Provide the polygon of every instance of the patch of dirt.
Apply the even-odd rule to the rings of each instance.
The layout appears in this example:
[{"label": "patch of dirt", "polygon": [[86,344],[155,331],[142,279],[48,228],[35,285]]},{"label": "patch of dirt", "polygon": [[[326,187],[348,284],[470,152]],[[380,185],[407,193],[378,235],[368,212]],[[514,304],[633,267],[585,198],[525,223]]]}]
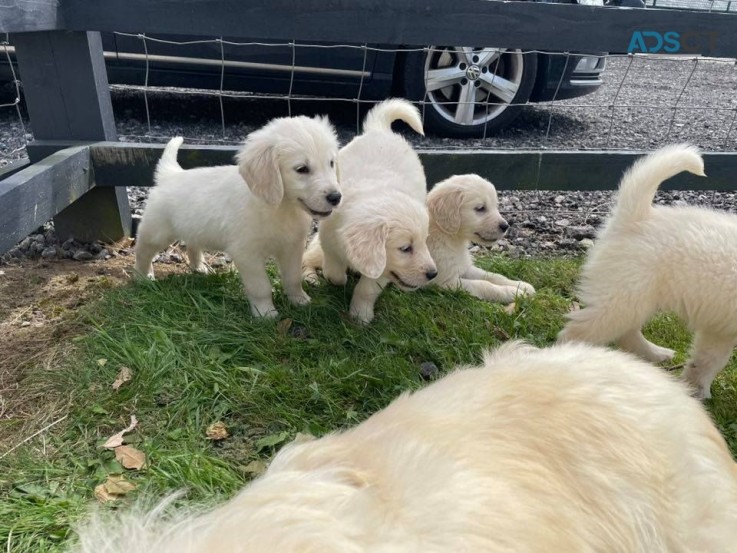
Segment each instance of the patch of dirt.
[{"label": "patch of dirt", "polygon": [[[19,440],[19,436],[30,432],[30,428],[39,429],[62,409],[66,398],[50,397],[50,391],[24,382],[31,368],[53,371],[71,347],[71,338],[83,332],[74,314],[82,306],[98,297],[107,289],[129,282],[133,271],[134,256],[130,254],[129,241],[110,247],[116,256],[104,261],[80,262],[71,260],[23,261],[19,264],[0,266],[0,453],[10,447],[11,435],[13,444]],[[157,276],[187,272],[186,264],[156,264]]]}]

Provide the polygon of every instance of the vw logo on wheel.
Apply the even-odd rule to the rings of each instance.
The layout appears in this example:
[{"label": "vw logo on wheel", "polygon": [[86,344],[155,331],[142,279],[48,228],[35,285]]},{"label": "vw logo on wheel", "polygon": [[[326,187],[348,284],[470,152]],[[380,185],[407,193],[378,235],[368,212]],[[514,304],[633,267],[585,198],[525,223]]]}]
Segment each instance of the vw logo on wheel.
[{"label": "vw logo on wheel", "polygon": [[477,65],[474,64],[469,66],[466,71],[466,77],[471,81],[475,81],[480,77],[481,73],[481,68]]}]

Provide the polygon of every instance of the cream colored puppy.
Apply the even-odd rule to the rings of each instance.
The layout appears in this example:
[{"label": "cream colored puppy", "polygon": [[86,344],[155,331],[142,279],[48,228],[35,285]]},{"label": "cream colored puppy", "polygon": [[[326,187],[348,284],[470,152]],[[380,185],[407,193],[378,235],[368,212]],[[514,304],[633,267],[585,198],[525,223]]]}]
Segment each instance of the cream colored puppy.
[{"label": "cream colored puppy", "polygon": [[677,312],[695,333],[691,354],[682,375],[699,398],[711,398],[710,386],[715,376],[727,363],[737,339],[737,219],[735,215],[697,207],[655,207],[651,205],[655,192],[662,181],[683,171],[704,175],[702,158],[695,148],[687,145],[671,145],[639,160],[623,177],[615,207],[589,254],[581,274],[579,298],[587,305],[584,309],[569,314],[569,321],[559,336],[561,341],[582,341],[597,344],[616,342],[623,348],[653,362],[660,362],[672,358],[674,351],[650,343],[641,333],[641,328],[656,311],[665,310]]},{"label": "cream colored puppy", "polygon": [[533,295],[535,291],[533,286],[525,282],[511,280],[501,275],[488,272],[475,266],[469,248],[470,244],[491,245],[505,234],[510,225],[499,213],[496,189],[490,182],[474,174],[453,176],[435,185],[426,198],[430,219],[428,246],[432,257],[436,263],[438,274],[432,284],[445,288],[463,289],[478,298],[494,302],[510,303],[519,295]]},{"label": "cream colored puppy", "polygon": [[423,168],[417,155],[406,140],[391,130],[391,122],[402,119],[417,132],[423,134],[421,118],[416,108],[406,100],[392,99],[378,104],[366,116],[363,133],[339,151],[341,185],[344,197],[341,207],[333,216],[321,222],[318,234],[306,251],[303,262],[305,279],[315,282],[317,268],[322,268],[323,274],[332,284],[342,285],[346,284],[348,267],[362,276],[354,290],[349,313],[360,323],[369,323],[374,317],[374,304],[384,287],[391,282],[406,292],[429,283],[438,273],[426,245],[429,221],[425,205],[426,181]]},{"label": "cream colored puppy", "polygon": [[721,436],[700,403],[689,396],[685,387],[654,367],[627,354],[580,344],[563,345],[540,350],[513,342],[486,356],[482,367],[459,370],[416,393],[404,395],[352,430],[286,446],[275,458],[265,474],[224,505],[203,514],[184,513],[171,519],[135,513],[105,522],[98,519],[80,530],[82,553],[274,553],[418,553],[601,552],[652,553],[729,552],[737,547],[737,468]]},{"label": "cream colored puppy", "polygon": [[301,261],[312,218],[328,217],[341,200],[335,165],[338,147],[334,129],[326,118],[300,117],[275,119],[249,136],[236,158],[238,165],[183,170],[175,160],[183,138],[174,138],[167,145],[156,170],[156,185],[152,190],[138,231],[136,249],[136,269],[141,274],[153,277],[152,261],[157,252],[179,239],[186,241],[190,265],[195,270],[205,270],[201,253],[206,249],[225,251],[230,255],[239,271],[254,316],[274,318],[278,315],[272,300],[272,287],[266,272],[266,261],[273,256],[279,267],[285,292],[292,303],[300,305],[311,301],[301,287]]}]

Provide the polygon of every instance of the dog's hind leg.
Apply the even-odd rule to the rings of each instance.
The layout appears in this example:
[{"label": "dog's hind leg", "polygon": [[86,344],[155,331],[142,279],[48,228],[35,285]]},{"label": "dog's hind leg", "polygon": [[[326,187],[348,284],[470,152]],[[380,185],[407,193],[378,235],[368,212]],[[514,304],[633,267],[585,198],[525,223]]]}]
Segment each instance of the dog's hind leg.
[{"label": "dog's hind leg", "polygon": [[641,328],[651,314],[651,310],[644,305],[636,302],[624,302],[620,301],[602,303],[595,306],[588,306],[583,309],[568,314],[568,322],[558,336],[558,342],[581,342],[603,346],[615,342],[635,329]]},{"label": "dog's hind leg", "polygon": [[618,346],[624,350],[633,353],[646,360],[654,363],[658,363],[671,360],[675,354],[674,350],[659,346],[647,340],[639,329],[633,329],[621,336],[617,342]]},{"label": "dog's hind leg", "polygon": [[716,375],[725,367],[729,360],[735,344],[734,337],[726,337],[715,335],[702,331],[696,331],[694,338],[691,355],[682,374],[682,379],[692,387],[695,397],[702,399],[711,399],[711,385]]},{"label": "dog's hind leg", "polygon": [[189,265],[192,271],[196,272],[205,273],[209,272],[208,266],[204,263],[203,254],[203,250],[199,246],[192,244],[187,243],[187,254],[189,261]]},{"label": "dog's hind leg", "polygon": [[341,260],[340,257],[334,254],[323,244],[323,267],[322,265],[323,276],[331,283],[335,285],[345,285],[347,281],[347,264]]}]

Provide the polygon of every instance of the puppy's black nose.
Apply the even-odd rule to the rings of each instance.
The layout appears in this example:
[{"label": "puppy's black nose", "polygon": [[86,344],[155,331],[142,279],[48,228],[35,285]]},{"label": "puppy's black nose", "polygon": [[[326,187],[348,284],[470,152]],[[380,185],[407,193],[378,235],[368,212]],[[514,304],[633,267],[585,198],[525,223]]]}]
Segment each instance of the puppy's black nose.
[{"label": "puppy's black nose", "polygon": [[340,192],[335,191],[330,193],[326,196],[326,199],[331,205],[336,206],[340,203],[342,196]]},{"label": "puppy's black nose", "polygon": [[506,222],[501,222],[499,225],[499,227],[502,232],[506,232],[509,228],[510,225],[505,221]]},{"label": "puppy's black nose", "polygon": [[434,279],[437,275],[438,274],[437,270],[433,269],[426,272],[425,274],[428,281]]}]

